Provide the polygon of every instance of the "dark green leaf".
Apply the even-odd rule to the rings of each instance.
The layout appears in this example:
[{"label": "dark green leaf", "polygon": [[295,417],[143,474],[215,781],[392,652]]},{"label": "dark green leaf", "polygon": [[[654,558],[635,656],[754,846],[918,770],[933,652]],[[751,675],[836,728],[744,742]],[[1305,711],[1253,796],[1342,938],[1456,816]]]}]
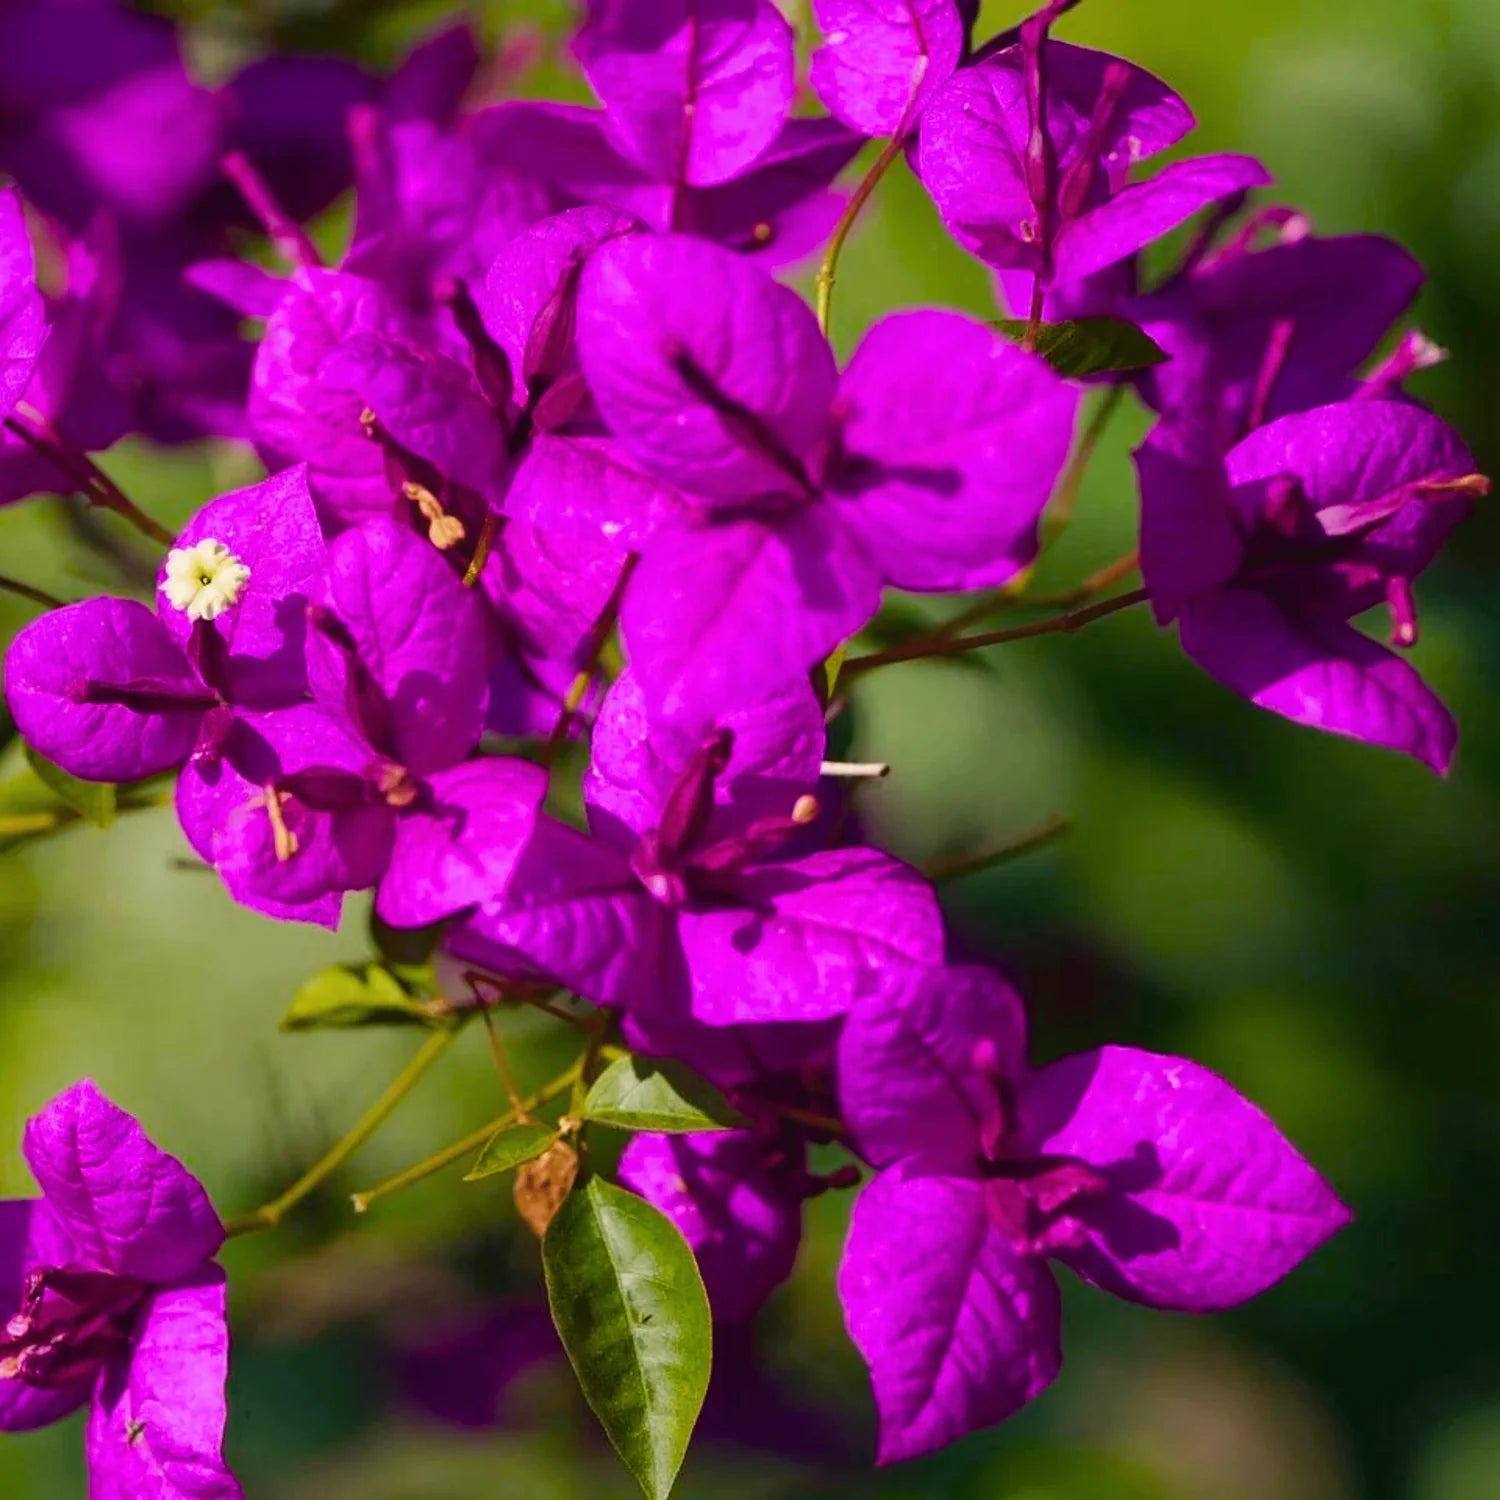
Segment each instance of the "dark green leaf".
[{"label": "dark green leaf", "polygon": [[117,804],[117,789],[113,784],[85,782],[70,775],[26,746],[26,759],[38,778],[69,807],[89,822],[100,828],[107,828],[114,820]]},{"label": "dark green leaf", "polygon": [[749,1124],[716,1089],[680,1064],[628,1056],[613,1062],[592,1085],[584,1105],[585,1119],[624,1130],[681,1133],[733,1129]]},{"label": "dark green leaf", "polygon": [[673,1224],[646,1201],[594,1177],[567,1200],[549,1227],[541,1249],[552,1316],[588,1402],[649,1500],[666,1500],[680,1468],[707,1389],[711,1366],[712,1318],[693,1254]]},{"label": "dark green leaf", "polygon": [[465,1176],[464,1181],[478,1181],[513,1169],[542,1155],[558,1136],[557,1127],[540,1122],[530,1122],[507,1127],[497,1132],[484,1146],[472,1169]]},{"label": "dark green leaf", "polygon": [[372,907],[369,918],[370,936],[376,952],[398,970],[410,967],[428,965],[448,924],[441,922],[420,928],[398,928],[384,922]]},{"label": "dark green leaf", "polygon": [[378,963],[336,966],[322,972],[301,986],[279,1029],[294,1032],[322,1029],[399,1025],[417,1025],[437,1028],[453,1023],[432,1008],[430,1004],[413,999],[396,974]]},{"label": "dark green leaf", "polygon": [[[1114,318],[1096,318],[1085,320],[1041,325],[1036,351],[1061,375],[1073,379],[1108,373],[1140,370],[1165,362],[1168,356],[1147,334],[1133,324]],[[1024,340],[1027,322],[1020,319],[1004,319],[996,325],[1006,337],[1019,344]]]}]

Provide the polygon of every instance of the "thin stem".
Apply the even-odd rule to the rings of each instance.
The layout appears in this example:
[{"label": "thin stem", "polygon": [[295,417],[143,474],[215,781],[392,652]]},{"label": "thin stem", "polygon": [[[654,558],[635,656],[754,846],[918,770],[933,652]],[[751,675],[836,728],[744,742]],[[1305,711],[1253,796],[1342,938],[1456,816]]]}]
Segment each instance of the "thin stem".
[{"label": "thin stem", "polygon": [[231,151],[222,158],[220,166],[224,176],[238,191],[284,260],[295,269],[308,270],[318,267],[320,263],[318,252],[303,227],[288,214],[256,167],[242,151]]},{"label": "thin stem", "polygon": [[1043,518],[1041,526],[1041,544],[1044,549],[1056,541],[1071,523],[1084,477],[1108,429],[1123,403],[1126,392],[1126,385],[1122,383],[1111,387],[1096,409],[1087,426],[1062,480]]},{"label": "thin stem", "polygon": [[790,1106],[777,1105],[774,1110],[777,1115],[791,1122],[841,1137],[845,1134],[845,1126],[841,1120],[828,1116]]},{"label": "thin stem", "polygon": [[149,591],[154,588],[156,579],[155,547],[150,558],[136,549],[131,538],[121,534],[118,527],[105,521],[88,497],[80,492],[69,495],[58,495],[58,512],[69,533],[88,550],[108,565],[112,572],[134,591]]},{"label": "thin stem", "polygon": [[[524,984],[512,989],[507,981],[478,969],[465,969],[460,977],[469,985],[475,1005],[487,1008],[495,1004],[510,1003],[528,1006],[579,1029],[587,1029],[589,1017],[574,1014],[554,1004],[544,995],[530,992]],[[487,1000],[480,988],[485,987],[494,992]]]},{"label": "thin stem", "polygon": [[1022,349],[1029,353],[1035,353],[1038,347],[1045,309],[1045,287],[1041,273],[1039,271],[1034,277],[1032,294],[1029,312],[1022,343]]},{"label": "thin stem", "polygon": [[[367,1190],[350,1195],[355,1213],[364,1213],[377,1201],[426,1179],[483,1147],[495,1133],[519,1122],[523,1115],[513,1109],[434,1155]],[[572,1089],[581,1064],[576,1063],[563,1074],[522,1102],[525,1112],[531,1114]]]},{"label": "thin stem", "polygon": [[948,657],[997,645],[1060,633],[1071,634],[1097,620],[1147,601],[1149,596],[1146,590],[1138,589],[1094,605],[1026,625],[989,633],[958,638],[935,646],[928,641],[920,640],[897,648],[852,659],[845,667],[845,675],[862,673],[882,666],[919,659]]},{"label": "thin stem", "polygon": [[[841,255],[852,230],[879,183],[904,150],[904,130],[899,130],[887,143],[865,177],[856,188],[834,230],[816,279],[817,315],[820,328],[826,336],[830,329],[833,295]],[[914,94],[927,65],[923,57],[913,90]]]},{"label": "thin stem", "polygon": [[7,592],[49,609],[63,607],[65,601],[45,591],[4,575],[0,575],[0,591]]},{"label": "thin stem", "polygon": [[1140,568],[1140,555],[1138,550],[1133,550],[1097,570],[1071,588],[1052,593],[1024,596],[1018,601],[1029,607],[1041,607],[1067,609],[1086,603],[1135,574]]},{"label": "thin stem", "polygon": [[118,515],[143,535],[162,546],[170,548],[176,540],[174,533],[150,517],[125,495],[114,481],[90,460],[89,465],[96,478],[99,494],[98,505]]},{"label": "thin stem", "polygon": [[530,1123],[512,1071],[506,1051],[489,1007],[481,1007],[481,1014],[493,1060],[508,1101],[522,1122]]},{"label": "thin stem", "polygon": [[0,838],[24,837],[36,834],[51,832],[80,820],[81,815],[70,809],[61,809],[54,811],[20,814],[0,817]]},{"label": "thin stem", "polygon": [[[0,840],[17,840],[48,835],[62,831],[85,821],[83,814],[74,808],[64,805],[54,809],[0,816]],[[163,796],[135,794],[118,796],[116,807],[117,814],[160,807],[173,800],[172,793]]]},{"label": "thin stem", "polygon": [[923,872],[931,883],[941,883],[956,880],[982,872],[1046,846],[1065,835],[1070,829],[1069,821],[1055,814],[1033,829],[1022,833],[982,853],[938,862],[926,867]]},{"label": "thin stem", "polygon": [[577,1073],[573,1086],[573,1096],[570,1102],[570,1113],[581,1116],[588,1091],[593,1082],[596,1069],[603,1049],[608,1042],[615,1023],[615,1017],[608,1011],[599,1011],[591,1020],[588,1027],[585,1050],[579,1061]]},{"label": "thin stem", "polygon": [[370,1109],[338,1143],[279,1196],[261,1207],[226,1224],[226,1234],[233,1236],[273,1227],[321,1185],[373,1136],[455,1040],[458,1033],[453,1030],[434,1031]]},{"label": "thin stem", "polygon": [[76,449],[52,429],[41,415],[23,405],[4,421],[4,427],[70,478],[88,503],[116,513],[154,542],[170,548],[175,539],[174,535],[142,511],[127,497],[114,480],[80,449]]},{"label": "thin stem", "polygon": [[586,1101],[597,1072],[603,1051],[615,1032],[617,1019],[613,1013],[601,1010],[592,1018],[586,1033],[587,1039],[572,1087],[566,1116],[574,1122],[573,1147],[577,1151],[580,1171],[586,1173],[588,1169],[589,1139],[583,1127],[586,1117]]},{"label": "thin stem", "polygon": [[462,580],[464,587],[469,588],[476,586],[486,565],[504,519],[503,514],[492,509],[487,514],[481,528],[473,555]]},{"label": "thin stem", "polygon": [[584,647],[584,665],[571,684],[563,704],[561,713],[544,747],[541,759],[544,766],[550,766],[565,742],[592,686],[608,641],[617,624],[625,592],[639,559],[633,552],[627,556],[612,594],[594,623]]},{"label": "thin stem", "polygon": [[967,629],[1003,611],[1016,608],[1072,609],[1091,600],[1132,576],[1139,569],[1139,552],[1133,550],[1092,573],[1071,588],[1044,594],[1031,595],[1013,588],[994,591],[923,636],[923,640],[936,644],[951,641]]},{"label": "thin stem", "polygon": [[578,1029],[585,1029],[588,1024],[588,1018],[570,1012],[540,996],[530,996],[522,993],[513,997],[518,1003],[526,1005]]}]

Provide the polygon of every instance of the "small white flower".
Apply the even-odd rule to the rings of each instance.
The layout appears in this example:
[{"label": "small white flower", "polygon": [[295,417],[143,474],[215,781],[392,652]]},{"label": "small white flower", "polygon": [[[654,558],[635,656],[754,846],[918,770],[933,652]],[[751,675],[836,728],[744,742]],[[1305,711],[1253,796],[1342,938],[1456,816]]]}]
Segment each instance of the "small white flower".
[{"label": "small white flower", "polygon": [[174,548],[166,559],[166,577],[161,589],[169,603],[193,620],[211,621],[237,602],[250,576],[250,569],[220,541],[207,537],[189,548]]}]

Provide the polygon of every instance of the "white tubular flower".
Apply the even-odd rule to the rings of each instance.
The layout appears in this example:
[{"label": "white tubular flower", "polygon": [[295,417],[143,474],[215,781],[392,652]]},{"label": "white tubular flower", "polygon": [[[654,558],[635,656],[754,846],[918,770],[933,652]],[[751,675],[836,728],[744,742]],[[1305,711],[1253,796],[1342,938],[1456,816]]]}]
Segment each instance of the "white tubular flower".
[{"label": "white tubular flower", "polygon": [[173,549],[166,559],[166,577],[160,589],[173,607],[186,613],[191,620],[213,620],[237,602],[250,577],[250,569],[220,541],[206,537],[191,547]]}]

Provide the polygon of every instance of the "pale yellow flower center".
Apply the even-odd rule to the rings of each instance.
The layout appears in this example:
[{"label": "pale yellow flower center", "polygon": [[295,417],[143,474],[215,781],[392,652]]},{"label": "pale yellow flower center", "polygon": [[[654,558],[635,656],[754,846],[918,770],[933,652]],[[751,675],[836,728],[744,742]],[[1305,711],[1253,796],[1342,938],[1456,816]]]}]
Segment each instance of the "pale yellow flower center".
[{"label": "pale yellow flower center", "polygon": [[213,620],[237,602],[250,576],[250,569],[220,541],[206,537],[191,547],[173,549],[166,559],[166,576],[160,590],[173,607],[186,613],[191,620]]}]

